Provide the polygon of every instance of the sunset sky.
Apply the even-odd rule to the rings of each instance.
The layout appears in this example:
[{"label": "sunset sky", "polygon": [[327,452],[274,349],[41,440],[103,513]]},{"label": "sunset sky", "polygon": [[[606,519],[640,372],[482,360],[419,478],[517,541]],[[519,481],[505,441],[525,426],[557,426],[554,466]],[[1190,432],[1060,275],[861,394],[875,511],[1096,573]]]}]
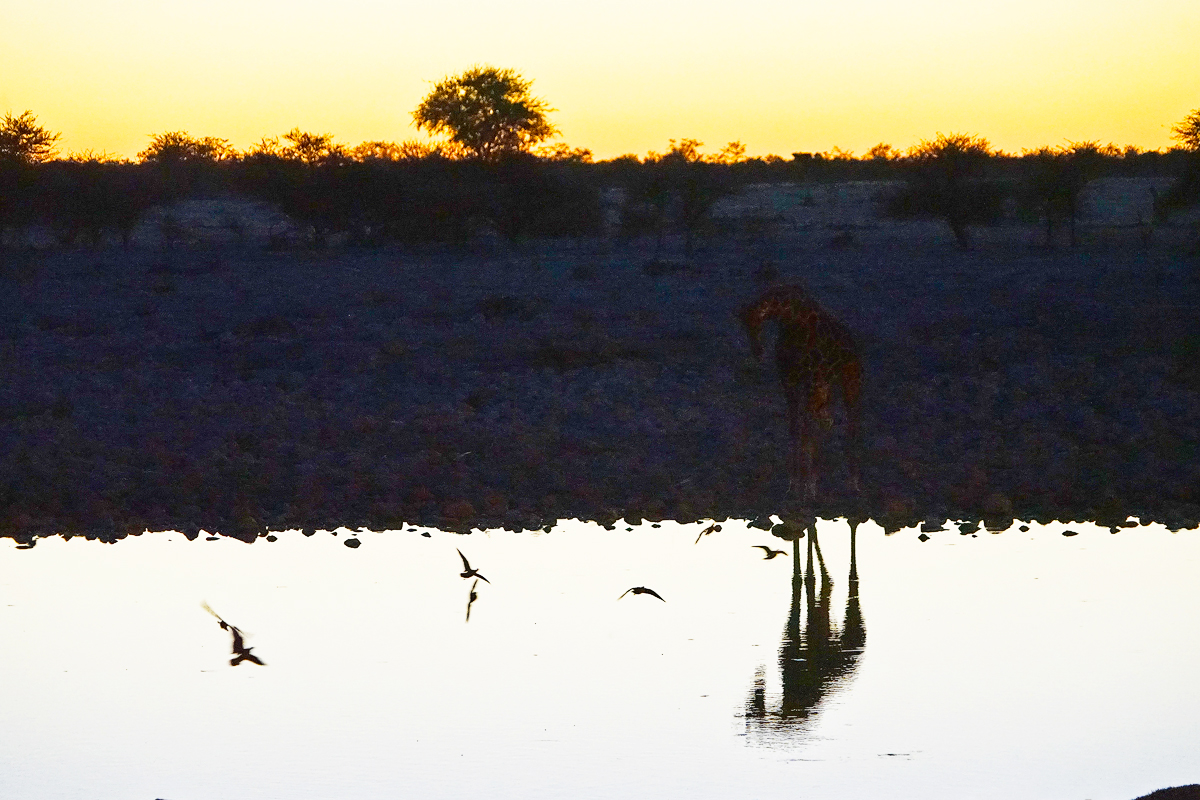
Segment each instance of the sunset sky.
[{"label": "sunset sky", "polygon": [[739,139],[752,155],[827,150],[835,146],[860,153],[879,141],[904,148],[939,131],[978,133],[1006,151],[1089,139],[1157,149],[1171,145],[1170,127],[1200,105],[1200,1],[1148,0],[1137,5],[1113,0],[1018,0],[977,2],[848,0],[839,4],[753,0],[743,4],[617,0],[591,7],[540,0],[409,3],[351,0],[336,6],[303,0],[215,0],[199,6],[170,0],[0,0],[0,113],[32,109],[42,125],[60,133],[63,152],[91,150],[131,156],[146,145],[150,133],[183,129],[196,136],[221,136],[240,148],[295,127],[334,134],[341,143],[419,138],[410,114],[437,80],[481,62],[515,69],[534,82],[534,92],[559,110],[550,116],[567,144],[591,149],[598,158],[666,149],[668,138],[699,138],[710,152]]}]

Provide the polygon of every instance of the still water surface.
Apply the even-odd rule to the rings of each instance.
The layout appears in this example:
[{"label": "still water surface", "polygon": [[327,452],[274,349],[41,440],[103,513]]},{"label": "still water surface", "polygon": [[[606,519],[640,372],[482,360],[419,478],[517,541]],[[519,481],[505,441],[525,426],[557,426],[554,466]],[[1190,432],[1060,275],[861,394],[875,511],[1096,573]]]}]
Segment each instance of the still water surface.
[{"label": "still water surface", "polygon": [[[173,533],[139,537],[115,545],[50,539],[25,552],[0,544],[0,667],[6,683],[1,721],[0,796],[25,798],[216,799],[551,797],[1060,798],[1127,800],[1165,786],[1200,782],[1200,534],[1144,527],[1113,534],[1086,525],[1064,538],[1062,526],[971,537],[943,531],[922,544],[912,530],[889,536],[869,522],[852,538],[845,522],[820,523],[818,560],[810,535],[792,544],[732,521],[696,542],[702,525],[606,529],[569,522],[549,534],[361,533],[357,550],[342,544],[348,535],[283,533],[278,542],[188,541]],[[201,606],[204,602],[245,633],[245,644],[267,664],[230,666],[231,637]],[[489,582],[464,579],[458,548]],[[757,544],[788,551],[768,561]],[[625,594],[638,585],[661,594]]]}]

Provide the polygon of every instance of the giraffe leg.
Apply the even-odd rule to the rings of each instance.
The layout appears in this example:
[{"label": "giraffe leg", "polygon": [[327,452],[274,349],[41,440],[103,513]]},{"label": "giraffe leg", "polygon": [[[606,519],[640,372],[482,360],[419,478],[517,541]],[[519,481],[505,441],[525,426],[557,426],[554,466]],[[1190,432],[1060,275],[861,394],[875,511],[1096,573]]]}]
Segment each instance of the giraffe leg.
[{"label": "giraffe leg", "polygon": [[851,490],[857,495],[860,491],[860,466],[861,452],[859,406],[861,392],[862,372],[861,364],[857,359],[843,367],[842,376],[843,399],[846,407],[848,428],[847,445]]},{"label": "giraffe leg", "polygon": [[787,400],[789,429],[789,447],[787,457],[787,468],[789,480],[788,494],[795,494],[799,487],[799,480],[801,464],[801,422],[800,417],[801,413],[799,391],[794,387],[785,386],[785,395]]},{"label": "giraffe leg", "polygon": [[796,474],[802,485],[804,501],[810,502],[815,498],[817,479],[816,466],[817,438],[819,434],[821,417],[827,410],[821,399],[828,396],[827,386],[823,392],[819,385],[810,391],[807,404],[799,422],[799,430]]},{"label": "giraffe leg", "polygon": [[810,502],[815,499],[817,483],[817,475],[815,462],[817,447],[818,426],[814,424],[814,419],[810,414],[806,414],[803,419],[802,438],[800,450],[801,460],[799,469],[800,477],[803,483],[804,497],[805,501]]}]

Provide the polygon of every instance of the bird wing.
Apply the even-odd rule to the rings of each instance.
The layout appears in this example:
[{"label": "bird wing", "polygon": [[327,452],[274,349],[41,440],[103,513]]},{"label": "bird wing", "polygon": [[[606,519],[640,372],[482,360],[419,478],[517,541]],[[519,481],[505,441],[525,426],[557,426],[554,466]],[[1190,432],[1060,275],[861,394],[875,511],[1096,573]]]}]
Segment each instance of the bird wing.
[{"label": "bird wing", "polygon": [[471,614],[471,607],[477,598],[477,594],[475,590],[478,580],[476,580],[471,587],[468,605],[466,609],[466,622],[469,622],[470,612]]},{"label": "bird wing", "polygon": [[663,598],[657,593],[653,589],[643,588],[643,592],[651,595],[657,598],[661,601],[665,602],[665,599]]},{"label": "bird wing", "polygon": [[206,601],[202,601],[202,608],[212,615],[224,624],[224,622],[221,617],[208,605]]},{"label": "bird wing", "polygon": [[764,552],[768,554],[772,552],[772,549],[767,546],[759,545],[755,545],[751,547],[759,548],[764,550]]},{"label": "bird wing", "polygon": [[627,590],[621,595],[620,595],[618,599],[622,599],[624,596],[633,591],[633,588]]},{"label": "bird wing", "polygon": [[469,563],[467,559],[461,552],[461,550],[456,549],[462,560],[465,570],[470,571],[471,569]]}]

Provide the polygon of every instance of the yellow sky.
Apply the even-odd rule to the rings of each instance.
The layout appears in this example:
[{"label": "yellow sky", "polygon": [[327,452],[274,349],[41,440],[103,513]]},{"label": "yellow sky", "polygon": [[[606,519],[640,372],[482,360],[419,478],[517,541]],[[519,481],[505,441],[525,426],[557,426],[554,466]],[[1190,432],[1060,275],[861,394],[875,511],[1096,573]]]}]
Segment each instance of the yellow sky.
[{"label": "yellow sky", "polygon": [[534,91],[559,110],[551,116],[566,141],[603,157],[666,149],[668,138],[699,138],[712,152],[729,140],[741,140],[752,154],[823,150],[837,146],[860,153],[879,141],[906,147],[939,131],[979,133],[1006,150],[1090,139],[1153,148],[1170,146],[1170,127],[1200,105],[1200,4],[1194,0],[1146,0],[1138,5],[1112,0],[989,0],[982,2],[848,0],[839,4],[751,0],[743,4],[620,0],[592,7],[541,0],[464,0],[451,4],[348,0],[339,6],[296,0],[215,0],[203,5],[164,0],[0,0],[0,112],[32,109],[42,124],[61,133],[64,151],[96,150],[131,156],[144,147],[150,133],[181,129],[198,136],[221,136],[239,148],[295,127],[334,134],[341,143],[418,138],[409,116],[434,81],[479,62],[514,68],[535,81]]}]

